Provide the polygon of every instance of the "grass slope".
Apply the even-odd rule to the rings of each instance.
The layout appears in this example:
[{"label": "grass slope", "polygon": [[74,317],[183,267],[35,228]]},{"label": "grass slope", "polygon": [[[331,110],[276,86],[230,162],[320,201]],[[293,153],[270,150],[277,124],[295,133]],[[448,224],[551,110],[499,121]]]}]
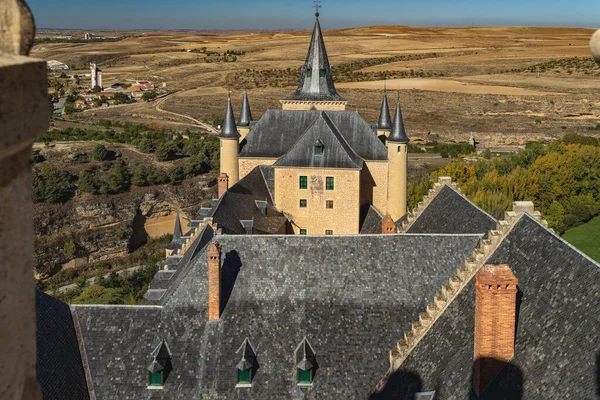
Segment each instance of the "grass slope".
[{"label": "grass slope", "polygon": [[591,220],[585,224],[570,230],[563,235],[563,238],[573,245],[598,262],[600,262],[600,216]]}]

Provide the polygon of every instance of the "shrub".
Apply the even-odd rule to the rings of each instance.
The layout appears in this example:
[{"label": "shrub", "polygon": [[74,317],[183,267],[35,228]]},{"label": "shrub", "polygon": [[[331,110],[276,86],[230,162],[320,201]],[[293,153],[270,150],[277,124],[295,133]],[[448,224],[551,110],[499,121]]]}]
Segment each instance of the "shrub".
[{"label": "shrub", "polygon": [[103,145],[102,144],[98,144],[94,147],[92,155],[94,159],[98,161],[105,161],[108,157],[108,152],[107,148]]},{"label": "shrub", "polygon": [[156,145],[154,141],[150,139],[141,139],[138,144],[138,148],[141,152],[146,153],[153,153],[156,149]]},{"label": "shrub", "polygon": [[34,167],[32,180],[33,186],[33,198],[34,202],[56,203],[67,201],[73,195],[73,186],[71,182],[71,176],[67,171],[61,170],[54,166],[46,164],[44,164],[39,169]]},{"label": "shrub", "polygon": [[155,154],[158,161],[166,161],[174,159],[177,154],[178,154],[179,150],[178,146],[175,142],[169,141],[170,142],[165,142],[159,145],[157,149]]},{"label": "shrub", "polygon": [[99,190],[99,183],[96,177],[95,171],[92,169],[88,169],[80,172],[80,174],[77,182],[77,186],[80,191],[86,193],[97,194]]},{"label": "shrub", "polygon": [[121,193],[129,190],[130,184],[130,176],[129,171],[126,165],[122,162],[117,162],[119,163],[114,164],[109,173],[106,180],[106,185],[107,183],[109,193]]}]

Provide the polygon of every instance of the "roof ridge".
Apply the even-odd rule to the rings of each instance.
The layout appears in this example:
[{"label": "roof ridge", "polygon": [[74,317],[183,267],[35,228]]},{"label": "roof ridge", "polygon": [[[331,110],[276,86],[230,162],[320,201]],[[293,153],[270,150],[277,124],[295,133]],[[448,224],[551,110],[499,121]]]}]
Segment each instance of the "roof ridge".
[{"label": "roof ridge", "polygon": [[[334,135],[338,140],[342,146],[347,148],[343,149],[352,157],[358,158],[361,162],[365,162],[356,152],[350,145],[343,135],[339,130],[339,129],[327,114],[325,111],[321,111],[321,115],[332,131]],[[352,161],[356,163],[355,159]]]},{"label": "roof ridge", "polygon": [[263,166],[272,168],[272,166],[261,165],[257,166],[259,167],[261,173],[261,177],[262,175],[266,187],[270,197],[271,197],[271,202],[273,205],[274,201],[274,199],[273,192],[272,194],[266,178],[263,171]]},{"label": "roof ridge", "polygon": [[473,206],[479,210],[495,222],[499,221],[491,215],[473,202],[464,194],[463,194],[458,186],[446,185],[462,197]]}]

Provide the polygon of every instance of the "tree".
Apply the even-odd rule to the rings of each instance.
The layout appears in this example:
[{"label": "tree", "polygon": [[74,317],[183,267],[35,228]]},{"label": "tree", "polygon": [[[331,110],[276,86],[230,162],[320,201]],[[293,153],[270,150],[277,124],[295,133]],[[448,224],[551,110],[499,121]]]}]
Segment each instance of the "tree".
[{"label": "tree", "polygon": [[170,181],[174,184],[178,184],[182,182],[185,178],[185,174],[183,168],[180,166],[176,166],[170,169],[168,174]]},{"label": "tree", "polygon": [[45,164],[38,168],[34,168],[32,177],[33,189],[33,198],[34,202],[58,203],[66,201],[72,196],[73,190],[73,186],[71,183],[71,176],[68,171],[60,170],[54,166],[49,164]]},{"label": "tree", "polygon": [[118,92],[114,94],[113,99],[115,100],[115,104],[128,104],[132,102],[131,98],[127,95],[123,93],[119,92]]},{"label": "tree", "polygon": [[77,250],[77,245],[71,240],[67,240],[69,241],[66,241],[63,247],[64,252],[67,257],[72,258],[76,256]]},{"label": "tree", "polygon": [[167,161],[172,159],[176,156],[179,151],[178,145],[174,142],[170,141],[166,142],[160,144],[156,150],[155,154],[158,161]]},{"label": "tree", "polygon": [[139,165],[134,172],[133,177],[132,175],[131,183],[136,186],[148,186],[150,183],[149,179],[150,175],[154,172],[153,167],[145,165]]},{"label": "tree", "polygon": [[491,158],[491,151],[489,149],[485,149],[481,154],[484,159],[490,160]]},{"label": "tree", "polygon": [[146,153],[152,153],[156,150],[156,146],[154,141],[146,138],[141,140],[138,144],[138,148],[141,152]]},{"label": "tree", "polygon": [[31,164],[40,163],[44,161],[45,161],[45,159],[43,155],[41,153],[39,149],[35,149],[37,150],[32,150],[32,152],[30,158],[30,162]]},{"label": "tree", "polygon": [[92,155],[94,159],[98,161],[103,161],[107,160],[108,156],[108,152],[107,148],[103,145],[102,144],[98,144],[94,147]]},{"label": "tree", "polygon": [[122,162],[118,162],[113,165],[107,176],[106,183],[108,187],[109,193],[121,193],[129,190],[130,184],[130,176],[129,171],[126,165]]},{"label": "tree", "polygon": [[103,89],[99,86],[97,85],[93,87],[91,91],[94,93],[100,93],[102,90]]},{"label": "tree", "polygon": [[78,189],[82,192],[94,194],[98,194],[99,186],[94,170],[90,169],[85,170],[81,171],[78,179],[77,184]]},{"label": "tree", "polygon": [[68,115],[72,114],[77,111],[77,109],[74,104],[75,103],[67,102],[66,102],[63,110],[64,114]]},{"label": "tree", "polygon": [[154,91],[147,91],[143,93],[142,98],[143,101],[149,101],[154,99],[157,97],[157,93]]}]

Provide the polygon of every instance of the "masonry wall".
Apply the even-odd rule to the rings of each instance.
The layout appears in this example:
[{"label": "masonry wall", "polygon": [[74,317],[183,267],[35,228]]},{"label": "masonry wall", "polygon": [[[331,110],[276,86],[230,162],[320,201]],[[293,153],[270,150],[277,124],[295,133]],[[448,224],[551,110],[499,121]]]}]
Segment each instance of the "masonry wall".
[{"label": "masonry wall", "polygon": [[365,167],[361,173],[361,185],[360,204],[373,204],[381,213],[385,214],[387,209],[388,181],[388,161],[365,161]]},{"label": "masonry wall", "polygon": [[272,165],[278,160],[275,158],[239,158],[239,168],[240,180],[250,173],[254,168],[260,165]]},{"label": "masonry wall", "polygon": [[[275,206],[280,210],[291,217],[294,233],[299,234],[301,229],[306,229],[308,235],[324,235],[327,230],[332,230],[334,235],[345,234],[359,234],[360,196],[360,171],[345,169],[290,168],[275,167]],[[326,190],[326,177],[334,177],[334,190]],[[307,176],[308,184],[307,189],[300,189],[300,176]],[[334,200],[333,209],[326,209],[326,200]],[[307,199],[307,208],[300,208],[300,199]]]}]

